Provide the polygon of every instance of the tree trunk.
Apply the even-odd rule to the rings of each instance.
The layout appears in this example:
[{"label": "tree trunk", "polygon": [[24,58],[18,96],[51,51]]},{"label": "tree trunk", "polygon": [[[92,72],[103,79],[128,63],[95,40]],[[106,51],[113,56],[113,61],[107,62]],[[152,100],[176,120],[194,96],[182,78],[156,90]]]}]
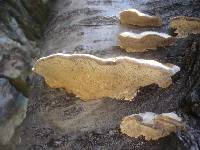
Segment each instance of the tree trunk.
[{"label": "tree trunk", "polygon": [[[124,31],[130,31],[138,33],[152,30],[160,32],[168,32],[169,18],[181,15],[200,17],[199,11],[200,7],[198,3],[191,0],[184,1],[180,0],[169,1],[161,0],[156,1],[136,0],[133,1],[127,0],[58,0],[51,2],[52,8],[47,28],[40,42],[41,55],[39,57],[59,52],[66,53],[87,53],[102,57],[128,56],[145,59],[153,59],[163,63],[172,63],[181,67],[181,71],[173,77],[173,83],[168,89],[162,89],[155,85],[151,85],[140,89],[136,97],[131,102],[127,101],[119,101],[107,98],[103,100],[92,101],[86,103],[61,89],[50,89],[44,82],[44,80],[37,75],[31,73],[32,85],[32,89],[29,98],[29,106],[26,119],[23,125],[17,134],[21,136],[21,142],[16,149],[52,149],[56,148],[61,149],[139,149],[188,149],[192,147],[198,148],[198,144],[200,121],[200,111],[199,107],[200,99],[200,35],[192,35],[184,39],[178,39],[176,44],[173,46],[143,53],[128,53],[119,48],[117,41],[118,34]],[[158,113],[163,113],[175,111],[181,116],[188,126],[187,130],[168,136],[157,141],[152,141],[148,142],[142,138],[130,138],[120,133],[118,128],[123,117],[135,113],[141,113],[147,111]],[[128,26],[120,25],[118,18],[119,12],[128,8],[134,8],[151,15],[159,15],[162,17],[164,24],[161,28],[139,28]],[[40,24],[42,17],[36,22]]]}]

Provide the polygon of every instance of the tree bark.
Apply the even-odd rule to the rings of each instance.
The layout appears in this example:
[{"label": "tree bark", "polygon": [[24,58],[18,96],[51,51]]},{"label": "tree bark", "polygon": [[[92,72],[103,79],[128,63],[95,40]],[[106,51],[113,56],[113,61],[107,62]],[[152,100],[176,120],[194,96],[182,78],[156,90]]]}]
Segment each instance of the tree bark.
[{"label": "tree bark", "polygon": [[[21,138],[21,143],[16,147],[19,149],[47,149],[51,148],[66,149],[142,149],[183,149],[183,142],[187,149],[193,147],[198,148],[199,141],[198,141],[200,124],[199,117],[199,97],[200,75],[200,35],[192,35],[184,39],[178,39],[176,45],[168,48],[160,48],[155,51],[151,51],[143,53],[127,53],[118,47],[117,40],[118,34],[124,31],[140,32],[152,30],[160,32],[168,32],[169,18],[179,15],[183,15],[196,17],[200,17],[199,11],[200,6],[191,0],[182,1],[182,0],[169,1],[163,0],[156,1],[136,0],[135,1],[123,0],[58,0],[52,3],[52,10],[49,23],[41,40],[41,50],[42,54],[39,57],[59,52],[68,53],[87,53],[102,57],[126,56],[147,59],[153,59],[163,63],[172,63],[181,67],[181,71],[173,77],[173,83],[168,89],[162,89],[155,85],[151,85],[140,89],[137,95],[132,102],[124,101],[118,101],[107,98],[87,103],[81,101],[73,95],[65,93],[63,89],[52,89],[47,86],[41,78],[36,75],[31,76],[33,86],[31,90],[28,113],[27,117],[23,125],[19,130],[19,134]],[[141,113],[147,111],[158,113],[163,113],[175,111],[181,116],[188,126],[188,130],[178,133],[178,137],[174,134],[159,140],[147,142],[142,137],[137,139],[128,137],[119,133],[119,125],[123,117],[135,113]],[[118,12],[128,8],[134,8],[151,15],[160,15],[164,22],[163,28],[139,28],[128,26],[120,25],[118,18]],[[39,25],[42,21],[42,17],[36,21]],[[34,28],[31,26],[27,36]],[[38,15],[33,13],[33,18]],[[27,10],[30,5],[26,5]],[[33,35],[33,39],[38,36]]]}]

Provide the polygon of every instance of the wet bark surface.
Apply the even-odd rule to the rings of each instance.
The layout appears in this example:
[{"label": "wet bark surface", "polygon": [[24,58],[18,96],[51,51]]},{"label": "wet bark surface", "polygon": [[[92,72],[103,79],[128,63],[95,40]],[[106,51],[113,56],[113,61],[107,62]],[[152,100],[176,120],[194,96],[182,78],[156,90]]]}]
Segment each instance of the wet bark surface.
[{"label": "wet bark surface", "polygon": [[[196,17],[200,17],[199,9],[200,5],[196,2],[185,0],[166,1],[162,0],[157,1],[149,0],[137,0],[133,1],[127,0],[75,0],[71,1],[67,0],[58,0],[53,2],[52,7],[52,12],[47,29],[41,42],[41,56],[45,56],[51,54],[59,52],[68,53],[87,53],[102,57],[127,56],[146,59],[153,59],[162,62],[172,63],[181,67],[181,71],[173,77],[173,83],[168,89],[161,89],[156,85],[152,85],[140,89],[136,97],[131,101],[123,101],[106,98],[102,100],[84,102],[61,89],[52,89],[47,86],[42,78],[34,74],[32,76],[32,86],[27,117],[17,133],[21,138],[21,143],[15,148],[20,150],[25,149],[37,150],[44,149],[142,149],[140,150],[149,149],[188,149],[194,146],[198,147],[199,137],[198,130],[200,126],[199,114],[199,101],[200,67],[200,35],[192,35],[184,39],[178,39],[174,46],[166,48],[160,48],[156,51],[151,51],[143,53],[126,53],[117,46],[117,36],[120,32],[127,31],[139,32],[152,30],[162,32],[168,32],[169,18],[179,15],[183,15]],[[123,117],[135,113],[141,113],[147,111],[162,113],[176,111],[184,120],[189,127],[186,131],[179,133],[170,135],[157,141],[145,141],[143,137],[137,138],[130,138],[120,133],[118,128]],[[164,21],[164,26],[160,28],[137,28],[129,26],[123,26],[119,24],[118,17],[119,12],[128,8],[135,8],[146,13],[153,15],[160,15]]]}]

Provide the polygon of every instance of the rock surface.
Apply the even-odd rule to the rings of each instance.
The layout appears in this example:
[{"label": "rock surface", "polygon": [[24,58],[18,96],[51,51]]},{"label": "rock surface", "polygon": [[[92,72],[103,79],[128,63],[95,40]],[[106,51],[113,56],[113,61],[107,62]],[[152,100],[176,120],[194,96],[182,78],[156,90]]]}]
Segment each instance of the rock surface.
[{"label": "rock surface", "polygon": [[143,27],[157,27],[162,26],[162,21],[160,17],[156,16],[151,16],[143,13],[135,9],[127,9],[129,10],[125,10],[120,13],[120,22],[123,24],[133,25]]},{"label": "rock surface", "polygon": [[190,34],[196,34],[200,33],[200,18],[193,17],[179,16],[177,17],[175,17],[170,20],[170,28],[175,29],[175,33],[177,33],[177,37],[183,38],[189,35]]},{"label": "rock surface", "polygon": [[172,65],[169,67],[162,64],[158,62],[152,60],[148,60],[138,59],[127,57],[120,57],[104,59],[99,58],[92,55],[84,54],[56,54],[46,57],[42,58],[37,61],[33,69],[33,71],[43,76],[50,87],[57,88],[64,88],[67,92],[72,93],[84,100],[88,100],[101,98],[106,97],[121,99],[130,100],[136,95],[137,91],[140,87],[146,86],[154,83],[159,85],[161,87],[166,88],[172,83],[171,76],[180,70],[179,66]]},{"label": "rock surface", "polygon": [[150,49],[154,49],[154,50],[160,47],[164,47],[169,46],[174,44],[176,40],[175,38],[167,34],[163,33],[155,32],[151,31],[148,31],[138,34],[130,32],[124,32],[119,35],[119,44],[121,48],[126,50],[128,52],[142,52],[147,51]]},{"label": "rock surface", "polygon": [[27,104],[27,98],[26,98],[13,87],[12,86],[7,79],[3,78],[0,78],[0,132],[0,144],[8,144],[8,143],[12,137],[15,132],[15,128],[20,125],[26,116]]},{"label": "rock surface", "polygon": [[121,128],[121,132],[126,134],[131,137],[135,137],[144,136],[146,140],[156,140],[162,137],[164,137],[168,135],[173,132],[175,132],[184,128],[184,124],[181,122],[181,118],[180,118],[174,113],[170,113],[156,114],[151,112],[147,112],[145,113],[133,114],[133,115],[125,117],[121,123],[120,128]]}]

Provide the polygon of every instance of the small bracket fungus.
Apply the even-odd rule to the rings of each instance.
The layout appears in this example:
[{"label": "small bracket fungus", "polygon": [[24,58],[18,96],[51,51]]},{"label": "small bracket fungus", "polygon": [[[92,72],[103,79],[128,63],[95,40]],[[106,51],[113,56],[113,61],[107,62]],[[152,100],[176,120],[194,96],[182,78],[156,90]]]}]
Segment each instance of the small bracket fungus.
[{"label": "small bracket fungus", "polygon": [[169,67],[158,62],[152,60],[148,60],[138,59],[127,57],[121,57],[111,58],[105,59],[96,57],[92,55],[86,54],[55,54],[47,57],[42,58],[37,61],[33,69],[33,71],[44,77],[47,83],[50,87],[57,88],[64,88],[67,92],[72,93],[79,97],[83,100],[88,100],[97,99],[105,97],[120,99],[130,100],[134,97],[136,93],[139,88],[145,86],[155,83],[164,88],[168,87],[172,83],[171,76],[180,70],[179,66],[171,65]]},{"label": "small bracket fungus", "polygon": [[139,34],[128,32],[124,32],[120,34],[118,40],[119,38],[119,43],[120,47],[124,49],[128,52],[143,52],[148,50],[149,49],[157,49],[158,47],[162,47],[169,46],[174,44],[176,40],[177,39],[169,35],[164,33],[160,33],[151,31],[147,31]]},{"label": "small bracket fungus", "polygon": [[123,24],[133,25],[143,27],[157,27],[162,26],[162,21],[160,17],[158,16],[152,16],[142,13],[135,9],[127,9],[129,10],[125,10],[120,13],[120,22]]},{"label": "small bracket fungus", "polygon": [[175,29],[175,33],[177,33],[177,37],[183,38],[188,36],[190,34],[196,34],[200,33],[200,18],[191,17],[179,16],[177,17],[173,17],[175,18],[170,19],[170,28]]},{"label": "small bracket fungus", "polygon": [[164,137],[168,135],[173,132],[184,129],[185,125],[182,122],[180,117],[179,117],[174,113],[169,113],[157,114],[150,112],[146,112],[144,113],[134,114],[130,116],[125,117],[121,123],[120,128],[122,133],[126,134],[131,137],[135,137],[144,136],[146,140],[156,140],[162,137]]}]

